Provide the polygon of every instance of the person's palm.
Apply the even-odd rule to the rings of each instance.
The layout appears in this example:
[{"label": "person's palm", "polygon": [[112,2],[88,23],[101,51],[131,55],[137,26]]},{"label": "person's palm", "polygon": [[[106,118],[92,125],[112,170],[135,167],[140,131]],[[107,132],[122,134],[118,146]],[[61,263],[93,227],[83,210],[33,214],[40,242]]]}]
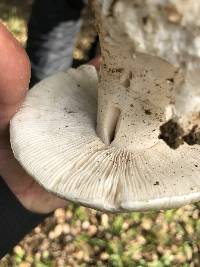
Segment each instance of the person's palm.
[{"label": "person's palm", "polygon": [[28,58],[24,50],[6,29],[3,25],[0,24],[0,174],[12,191],[23,205],[25,207],[29,210],[40,213],[48,213],[59,207],[63,207],[67,204],[65,201],[58,198],[47,192],[41,187],[28,175],[24,171],[15,159],[10,145],[9,134],[9,122],[10,120],[19,108],[26,94],[28,87],[30,76],[30,66]]}]

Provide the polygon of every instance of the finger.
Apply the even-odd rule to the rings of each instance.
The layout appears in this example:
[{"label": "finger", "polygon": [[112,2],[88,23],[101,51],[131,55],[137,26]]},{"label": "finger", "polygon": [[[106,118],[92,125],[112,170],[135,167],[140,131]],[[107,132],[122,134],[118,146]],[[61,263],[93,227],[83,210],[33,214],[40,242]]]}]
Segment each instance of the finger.
[{"label": "finger", "polygon": [[101,63],[102,59],[101,61],[101,56],[98,56],[96,57],[90,61],[89,60],[88,64],[92,65],[97,69],[95,70],[99,71]]},{"label": "finger", "polygon": [[0,22],[0,133],[5,130],[8,126],[10,120],[15,113],[19,107],[27,91],[30,78],[30,65],[28,57],[25,51],[12,35],[8,32],[4,26]]}]

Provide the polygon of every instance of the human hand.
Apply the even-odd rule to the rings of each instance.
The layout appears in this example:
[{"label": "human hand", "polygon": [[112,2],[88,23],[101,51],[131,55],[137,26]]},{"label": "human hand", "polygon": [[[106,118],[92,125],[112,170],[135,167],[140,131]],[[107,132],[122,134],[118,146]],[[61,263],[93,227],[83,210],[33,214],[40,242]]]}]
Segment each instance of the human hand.
[{"label": "human hand", "polygon": [[0,22],[0,174],[11,190],[22,204],[25,208],[33,212],[42,213],[47,213],[51,212],[57,208],[66,206],[67,202],[47,192],[40,186],[26,173],[15,159],[11,149],[9,137],[9,122],[10,120],[19,108],[27,92],[30,78],[30,65],[28,57],[23,49],[20,45]]},{"label": "human hand", "polygon": [[93,65],[96,69],[98,72],[100,70],[101,60],[102,60],[100,55],[97,56],[88,62],[88,64]]}]

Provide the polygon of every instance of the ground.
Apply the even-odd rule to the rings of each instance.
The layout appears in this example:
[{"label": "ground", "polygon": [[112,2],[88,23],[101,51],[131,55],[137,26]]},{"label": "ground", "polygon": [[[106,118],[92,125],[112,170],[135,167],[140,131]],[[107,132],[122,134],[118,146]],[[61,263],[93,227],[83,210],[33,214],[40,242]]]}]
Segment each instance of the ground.
[{"label": "ground", "polygon": [[[20,243],[16,246],[11,254],[6,256],[0,263],[0,267],[78,267],[76,266],[87,267],[91,266],[98,267],[163,267],[167,266],[196,267],[200,267],[200,203],[188,205],[180,209],[156,212],[140,213],[136,212],[128,214],[113,215],[97,212],[93,210],[70,204],[66,210],[62,209],[56,210],[53,216],[47,219],[43,224],[39,226]],[[21,42],[25,45],[26,37],[26,22],[29,16],[31,1],[25,0],[1,0],[0,7],[0,18]],[[75,56],[80,57],[82,49],[75,50]],[[89,42],[83,38],[80,42],[87,47]]]}]

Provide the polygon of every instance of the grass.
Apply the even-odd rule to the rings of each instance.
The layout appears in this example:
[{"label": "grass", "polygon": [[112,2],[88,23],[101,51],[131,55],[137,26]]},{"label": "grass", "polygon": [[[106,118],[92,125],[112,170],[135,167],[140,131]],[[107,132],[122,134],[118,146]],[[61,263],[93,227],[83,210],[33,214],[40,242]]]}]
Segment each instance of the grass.
[{"label": "grass", "polygon": [[[198,204],[188,205],[180,209],[156,212],[140,213],[136,212],[128,214],[111,215],[97,212],[93,210],[70,204],[66,210],[62,209],[56,210],[53,216],[47,219],[44,223],[32,231],[21,243],[16,246],[11,254],[6,256],[0,263],[0,267],[74,267],[78,266],[85,267],[91,266],[98,267],[180,267],[200,267],[200,204]],[[21,0],[1,0],[0,7],[0,17],[17,38],[24,44],[26,40],[26,24],[30,11],[30,2]]]},{"label": "grass", "polygon": [[25,267],[78,266],[85,267],[89,266],[100,267],[153,267],[182,266],[187,267],[200,266],[200,229],[199,208],[198,204],[192,205],[188,205],[180,209],[156,212],[141,213],[137,212],[126,214],[111,215],[99,212],[89,209],[70,204],[67,210],[58,209],[51,218],[48,218],[44,224],[39,226],[16,247],[11,255],[7,256],[5,260],[7,266],[14,266]]}]

